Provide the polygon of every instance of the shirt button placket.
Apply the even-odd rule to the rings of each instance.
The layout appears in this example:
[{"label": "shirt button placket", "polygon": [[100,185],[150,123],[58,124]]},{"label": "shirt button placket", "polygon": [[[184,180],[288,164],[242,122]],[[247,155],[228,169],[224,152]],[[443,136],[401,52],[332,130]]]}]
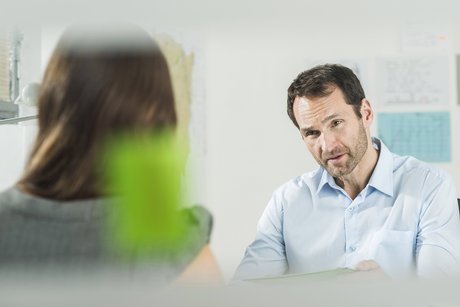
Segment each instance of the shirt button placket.
[{"label": "shirt button placket", "polygon": [[345,232],[346,236],[345,241],[346,239],[345,246],[345,257],[346,265],[350,265],[352,257],[352,253],[355,252],[356,248],[356,239],[354,235],[355,231],[355,226],[353,222],[354,217],[356,210],[356,206],[350,205],[345,211],[345,219],[344,217],[345,225]]}]

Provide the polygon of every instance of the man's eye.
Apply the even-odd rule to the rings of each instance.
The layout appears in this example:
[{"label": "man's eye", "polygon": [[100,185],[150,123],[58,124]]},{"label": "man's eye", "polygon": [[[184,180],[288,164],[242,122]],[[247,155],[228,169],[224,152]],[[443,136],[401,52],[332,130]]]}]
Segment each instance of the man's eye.
[{"label": "man's eye", "polygon": [[315,137],[319,136],[319,131],[307,131],[306,133],[305,131],[304,137]]},{"label": "man's eye", "polygon": [[339,125],[344,121],[341,120],[335,120],[332,122],[332,126],[335,127]]}]

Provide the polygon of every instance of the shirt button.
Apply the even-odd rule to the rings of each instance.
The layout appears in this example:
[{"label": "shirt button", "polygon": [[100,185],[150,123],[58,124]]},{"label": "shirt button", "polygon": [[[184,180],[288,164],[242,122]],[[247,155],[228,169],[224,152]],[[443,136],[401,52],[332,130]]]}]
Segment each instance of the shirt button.
[{"label": "shirt button", "polygon": [[351,246],[348,248],[349,252],[353,252],[357,249],[356,248],[355,246]]}]

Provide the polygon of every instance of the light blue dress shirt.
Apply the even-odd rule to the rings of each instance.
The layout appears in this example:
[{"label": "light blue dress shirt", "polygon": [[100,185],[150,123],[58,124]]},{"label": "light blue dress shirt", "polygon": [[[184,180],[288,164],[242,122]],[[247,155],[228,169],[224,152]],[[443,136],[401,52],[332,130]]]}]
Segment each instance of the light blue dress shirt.
[{"label": "light blue dress shirt", "polygon": [[421,276],[425,277],[456,276],[460,273],[460,222],[454,182],[448,174],[412,157],[393,155],[379,139],[373,138],[374,146],[380,151],[378,161],[368,184],[353,201],[346,193],[323,168],[305,174],[286,183],[275,191],[258,224],[255,241],[246,250],[245,255],[234,276],[235,280],[292,273],[306,273],[341,268],[353,268],[362,260],[375,260],[386,274],[393,277]]}]

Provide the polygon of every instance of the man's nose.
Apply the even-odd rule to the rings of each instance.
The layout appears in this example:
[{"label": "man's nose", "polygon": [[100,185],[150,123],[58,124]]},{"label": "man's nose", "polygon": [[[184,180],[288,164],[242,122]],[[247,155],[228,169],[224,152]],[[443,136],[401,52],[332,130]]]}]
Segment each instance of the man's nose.
[{"label": "man's nose", "polygon": [[320,138],[321,146],[321,148],[323,152],[329,152],[333,151],[337,144],[337,140],[335,134],[328,132],[323,132]]}]

